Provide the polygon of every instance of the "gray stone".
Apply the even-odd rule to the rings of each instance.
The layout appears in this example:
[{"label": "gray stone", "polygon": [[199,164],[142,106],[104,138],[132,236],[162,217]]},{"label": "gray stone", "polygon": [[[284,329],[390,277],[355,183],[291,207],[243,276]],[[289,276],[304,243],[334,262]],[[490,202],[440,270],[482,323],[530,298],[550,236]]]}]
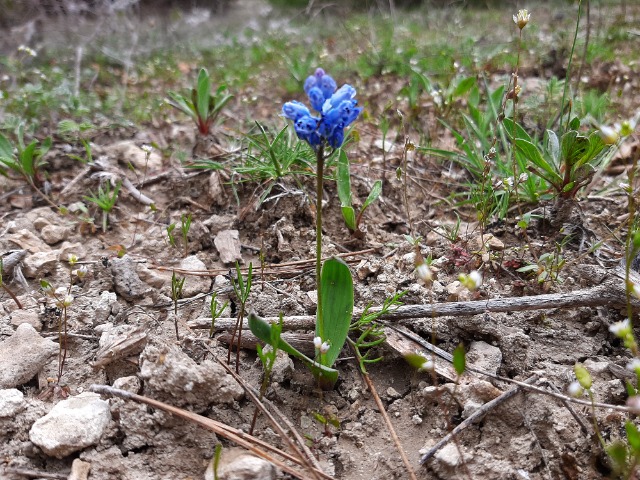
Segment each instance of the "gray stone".
[{"label": "gray stone", "polygon": [[0,418],[14,417],[18,413],[26,407],[23,393],[15,388],[7,389],[0,390]]},{"label": "gray stone", "polygon": [[147,153],[141,149],[141,146],[130,140],[125,140],[109,145],[103,149],[104,153],[110,157],[115,159],[123,165],[128,165],[129,163],[141,171],[147,170],[147,172],[159,170],[162,168],[162,157],[155,149],[151,151],[147,160]]},{"label": "gray stone", "polygon": [[[276,477],[276,469],[272,464],[240,448],[231,448],[223,450],[217,470],[219,480],[274,480]],[[213,462],[211,462],[204,475],[205,480],[212,480],[215,478],[213,468]]]},{"label": "gray stone", "polygon": [[[182,294],[184,298],[192,297],[200,293],[208,293],[211,282],[210,277],[206,276],[201,276],[189,275],[185,281]],[[206,265],[194,254],[183,259],[180,263],[179,268],[182,269],[193,272],[198,271],[206,271]]]},{"label": "gray stone", "polygon": [[49,245],[53,245],[58,243],[68,238],[71,232],[71,230],[67,227],[62,226],[58,225],[45,225],[42,229],[40,233],[43,240]]},{"label": "gray stone", "polygon": [[239,234],[238,230],[222,230],[216,236],[214,242],[216,248],[219,253],[221,262],[225,264],[235,263],[237,261],[242,263],[241,249],[241,244],[239,238]]},{"label": "gray stone", "polygon": [[502,363],[502,354],[501,350],[482,341],[479,341],[471,343],[467,356],[467,361],[476,368],[495,374],[496,374]]},{"label": "gray stone", "polygon": [[141,383],[140,379],[136,376],[128,376],[126,377],[121,377],[117,379],[113,382],[113,388],[119,389],[127,391],[131,393],[138,394],[141,387]]},{"label": "gray stone", "polygon": [[59,346],[51,340],[42,338],[32,326],[26,323],[21,323],[13,335],[0,344],[0,388],[12,388],[27,382],[36,375],[59,350]]},{"label": "gray stone", "polygon": [[41,278],[48,274],[54,272],[59,261],[58,257],[60,252],[56,250],[40,251],[27,256],[23,262],[24,268],[23,272],[26,278]]},{"label": "gray stone", "polygon": [[449,468],[454,468],[459,465],[461,461],[461,457],[457,447],[454,443],[450,443],[445,446],[435,453],[434,458],[438,461],[445,466]]},{"label": "gray stone", "polygon": [[119,305],[117,302],[117,296],[114,292],[104,291],[100,293],[100,296],[98,302],[94,309],[93,320],[93,325],[99,325],[107,322],[112,314],[115,315],[119,309]]},{"label": "gray stone", "polygon": [[148,285],[141,281],[136,271],[135,263],[130,256],[125,255],[121,258],[116,258],[111,261],[111,268],[113,276],[114,285],[116,292],[126,300],[131,301],[137,300],[150,293],[151,289]]},{"label": "gray stone", "polygon": [[56,404],[49,413],[35,422],[29,432],[29,437],[32,442],[43,450],[46,455],[62,458],[70,454],[90,446],[98,444],[105,430],[111,419],[109,403],[101,399],[99,395],[91,392],[85,392],[77,396],[71,397]]},{"label": "gray stone", "polygon": [[26,250],[31,253],[50,251],[52,249],[33,233],[26,229],[21,229],[8,236],[7,239],[15,244],[20,248]]},{"label": "gray stone", "polygon": [[11,312],[11,324],[17,327],[18,326],[23,323],[26,323],[32,326],[35,330],[39,332],[42,328],[42,322],[37,312],[30,310],[19,309]]},{"label": "gray stone", "polygon": [[[284,352],[279,350],[276,355],[276,359],[273,365],[271,374],[271,378],[273,382],[277,383],[281,383],[287,380],[291,379],[294,371],[294,364],[292,360],[289,355]],[[265,349],[272,347],[266,344]]]},{"label": "gray stone", "polygon": [[148,345],[144,350],[140,358],[141,366],[139,376],[144,382],[144,392],[159,400],[168,401],[177,406],[189,405],[190,409],[197,412],[204,411],[210,404],[219,403],[231,404],[243,396],[244,391],[226,371],[218,364],[210,360],[198,364],[180,349],[171,345],[164,344],[160,346]]}]

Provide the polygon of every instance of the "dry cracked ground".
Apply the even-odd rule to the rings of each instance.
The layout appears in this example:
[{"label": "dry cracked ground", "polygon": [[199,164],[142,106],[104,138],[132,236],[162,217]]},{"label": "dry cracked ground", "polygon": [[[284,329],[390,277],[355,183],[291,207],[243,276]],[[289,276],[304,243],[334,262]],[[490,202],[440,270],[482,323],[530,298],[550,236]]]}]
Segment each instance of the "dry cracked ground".
[{"label": "dry cracked ground", "polygon": [[[243,348],[231,354],[231,372],[238,370],[242,385],[226,370],[229,334],[240,306],[232,287],[237,261],[246,277],[248,264],[253,264],[253,283],[246,307],[267,318],[284,314],[285,336],[311,355],[315,289],[314,178],[302,176],[280,179],[260,202],[266,183],[240,182],[229,170],[188,170],[172,151],[190,151],[197,142],[192,125],[176,115],[173,121],[104,131],[91,138],[94,164],[87,166],[69,157],[85,155],[81,145],[56,138],[47,158],[49,196],[69,211],[61,215],[15,175],[0,178],[0,249],[4,257],[4,283],[16,298],[3,291],[0,301],[0,476],[12,480],[28,478],[151,479],[214,478],[210,465],[217,444],[222,444],[219,479],[270,479],[295,477],[238,447],[224,435],[154,406],[90,391],[91,385],[106,385],[148,397],[219,422],[241,434],[250,432],[256,408],[246,389],[260,389],[263,369],[245,329]],[[570,242],[534,223],[525,237],[516,225],[517,208],[482,231],[469,207],[455,208],[460,219],[457,236],[452,190],[461,189],[467,172],[417,151],[406,151],[405,135],[396,117],[384,143],[373,119],[388,101],[400,110],[408,107],[396,95],[402,80],[379,76],[357,86],[371,113],[357,125],[358,139],[350,148],[353,197],[360,205],[386,166],[383,194],[365,213],[361,235],[353,237],[343,224],[335,183],[327,180],[323,195],[324,255],[340,255],[350,266],[354,278],[356,309],[381,305],[386,298],[404,290],[403,308],[416,307],[416,312],[386,319],[388,339],[372,354],[384,358],[366,368],[417,479],[597,479],[612,475],[608,459],[595,438],[590,408],[524,388],[474,421],[422,463],[420,459],[457,426],[516,385],[506,380],[528,381],[546,392],[566,393],[577,360],[592,373],[596,401],[624,406],[630,354],[608,328],[626,317],[623,282],[615,270],[621,259],[628,212],[627,195],[615,186],[624,181],[636,147],[629,141],[581,199]],[[314,477],[310,467],[271,454],[304,478],[373,479],[411,478],[351,351],[345,348],[336,365],[341,375],[334,390],[320,392],[304,365],[280,352],[265,394],[267,409],[279,412],[274,423],[260,414],[252,431],[258,440],[292,453],[277,427],[296,433],[325,476]],[[436,357],[436,375],[413,370],[402,357],[405,352],[425,351],[428,341],[448,353],[463,343],[470,369],[458,380],[446,358]],[[543,253],[560,249],[566,262],[557,281],[542,283],[516,269],[532,261],[531,250]],[[121,180],[123,187],[103,233],[101,212],[83,198],[102,181]],[[243,119],[248,108],[275,127],[279,105],[291,95],[280,92],[281,97],[230,104],[224,116]],[[216,130],[216,160],[239,163],[244,154],[231,120]],[[607,443],[623,437],[627,413],[604,407],[595,411],[600,433]],[[638,92],[637,70],[615,64],[587,68],[583,75],[610,75],[609,83],[628,82],[625,92]],[[435,147],[454,148],[452,137],[436,121],[427,97],[420,113],[436,135]],[[428,285],[416,279],[416,252],[433,259],[434,281]],[[458,274],[480,270],[483,285],[473,293],[459,284]],[[65,311],[40,285],[42,280],[74,298]],[[228,305],[212,329],[210,307],[212,294]],[[261,97],[268,79],[237,93],[238,98]],[[186,281],[177,307],[172,300],[172,273]],[[179,230],[185,214],[193,217],[185,242]],[[627,93],[626,113],[638,110],[638,99]],[[405,239],[406,233],[421,237],[417,250]],[[176,224],[174,246],[168,239],[167,226]],[[520,297],[538,305],[521,311]],[[152,144],[156,146],[149,155],[140,147]],[[395,172],[407,162],[406,177]],[[71,271],[87,268],[81,279]],[[64,372],[57,382],[63,352]],[[588,247],[603,242],[595,254]]]}]

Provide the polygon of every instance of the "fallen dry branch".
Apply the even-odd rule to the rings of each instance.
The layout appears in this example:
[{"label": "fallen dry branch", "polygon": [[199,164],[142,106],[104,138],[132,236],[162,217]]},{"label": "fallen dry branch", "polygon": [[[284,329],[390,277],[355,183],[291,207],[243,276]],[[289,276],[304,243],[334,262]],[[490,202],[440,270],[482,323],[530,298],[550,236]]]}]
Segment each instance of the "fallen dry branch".
[{"label": "fallen dry branch", "polygon": [[[499,396],[483,405],[457,426],[438,442],[426,453],[420,458],[419,463],[424,464],[432,457],[443,447],[457,435],[465,429],[475,423],[479,422],[489,412],[517,394],[522,391],[522,387],[517,386],[503,393]],[[539,376],[534,375],[524,382],[529,384],[535,382]]]},{"label": "fallen dry branch", "polygon": [[[596,287],[579,290],[570,293],[548,294],[533,296],[502,298],[461,302],[451,302],[416,305],[404,305],[380,317],[381,320],[401,320],[421,318],[432,318],[444,316],[468,316],[480,314],[487,312],[508,312],[547,309],[607,306],[626,306],[626,297],[623,287],[624,283],[620,282],[621,286],[617,289],[611,282],[606,282]],[[313,329],[315,325],[315,315],[291,316],[284,318],[283,326],[285,330],[308,329]],[[234,327],[236,322],[236,318],[218,318],[215,323],[215,331],[229,330]],[[211,317],[201,317],[187,323],[192,328],[211,328]],[[362,309],[354,309],[353,319],[357,320],[362,313]],[[275,323],[279,322],[279,317],[266,317],[266,322]],[[632,305],[636,308],[640,307],[640,302],[632,299]],[[381,308],[370,308],[369,313],[379,312]],[[248,328],[247,322],[242,328]]]},{"label": "fallen dry branch", "polygon": [[[225,424],[154,399],[104,385],[92,384],[89,389],[93,392],[105,395],[112,395],[123,399],[145,404],[172,414],[185,420],[190,421],[212,431],[216,434],[227,439],[248,450],[298,479],[307,480],[310,476],[295,469],[277,458],[273,457],[269,452],[275,453],[287,460],[306,467],[299,459],[265,442],[242,431]],[[314,473],[322,478],[331,479],[328,475],[321,471],[314,470]]]}]

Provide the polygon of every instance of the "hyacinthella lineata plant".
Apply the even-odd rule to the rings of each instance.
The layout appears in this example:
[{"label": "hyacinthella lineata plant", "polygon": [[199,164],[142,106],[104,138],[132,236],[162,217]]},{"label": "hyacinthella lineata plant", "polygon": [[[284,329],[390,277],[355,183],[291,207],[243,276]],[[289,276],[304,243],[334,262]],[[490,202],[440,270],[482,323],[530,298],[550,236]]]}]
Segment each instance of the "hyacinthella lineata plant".
[{"label": "hyacinthella lineata plant", "polygon": [[[308,366],[323,388],[330,388],[335,384],[338,374],[332,367],[344,345],[350,326],[353,309],[353,281],[348,266],[341,259],[331,258],[322,264],[322,206],[324,167],[327,149],[339,150],[343,144],[345,128],[354,122],[363,109],[357,106],[356,89],[347,83],[338,89],[335,80],[319,67],[304,83],[304,90],[307,95],[312,109],[318,113],[313,115],[308,107],[299,101],[286,102],[282,109],[282,116],[292,121],[298,138],[308,143],[316,154],[316,267],[317,305],[315,338],[319,338],[328,347],[320,350],[315,360],[307,357],[280,339],[274,346],[300,359]],[[264,342],[271,343],[270,326],[255,315],[250,315],[249,324],[253,333]]]}]

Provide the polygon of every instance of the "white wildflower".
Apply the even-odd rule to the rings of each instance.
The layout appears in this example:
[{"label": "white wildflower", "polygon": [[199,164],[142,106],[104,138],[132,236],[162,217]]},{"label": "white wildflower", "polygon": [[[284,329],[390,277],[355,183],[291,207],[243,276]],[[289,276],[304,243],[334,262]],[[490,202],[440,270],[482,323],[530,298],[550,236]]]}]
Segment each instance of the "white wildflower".
[{"label": "white wildflower", "polygon": [[625,319],[625,320],[615,323],[609,326],[609,331],[615,335],[620,337],[625,335],[631,331],[631,324],[629,319]]},{"label": "white wildflower", "polygon": [[430,282],[433,278],[433,274],[428,264],[427,263],[423,263],[416,267],[416,273],[419,279],[423,281],[424,282]]},{"label": "white wildflower", "polygon": [[530,14],[527,9],[522,9],[518,11],[517,15],[513,15],[513,20],[520,30],[521,30],[526,26],[530,19]]},{"label": "white wildflower", "polygon": [[330,347],[330,343],[328,341],[324,341],[320,347],[320,352],[321,354],[325,354],[329,351]]},{"label": "white wildflower", "polygon": [[608,145],[613,145],[617,143],[620,137],[620,135],[616,128],[605,125],[601,125],[599,129],[600,131],[600,135],[604,143]]},{"label": "white wildflower", "polygon": [[321,337],[317,336],[313,338],[313,341],[315,350],[318,351],[321,349],[322,341]]},{"label": "white wildflower", "polygon": [[640,371],[640,359],[635,357],[632,361],[627,364],[626,368],[631,371],[636,372]]},{"label": "white wildflower", "polygon": [[578,381],[572,381],[567,388],[567,392],[573,397],[577,397],[582,396],[583,392],[583,388]]}]

